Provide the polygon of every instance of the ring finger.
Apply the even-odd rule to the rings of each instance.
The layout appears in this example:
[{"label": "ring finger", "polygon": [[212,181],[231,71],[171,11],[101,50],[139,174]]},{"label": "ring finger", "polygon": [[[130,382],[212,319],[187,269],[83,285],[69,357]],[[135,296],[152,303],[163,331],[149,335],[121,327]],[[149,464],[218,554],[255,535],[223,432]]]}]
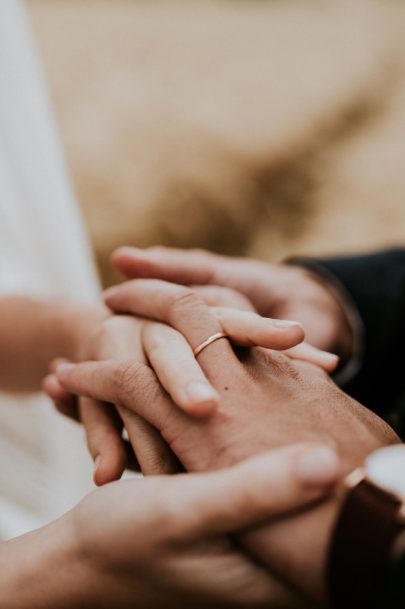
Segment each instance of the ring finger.
[{"label": "ring finger", "polygon": [[[115,311],[130,313],[163,322],[177,330],[184,336],[193,351],[210,337],[223,331],[219,320],[206,304],[189,288],[157,280],[134,280],[112,289],[106,293],[105,300],[108,306]],[[218,340],[204,350],[199,357],[199,363],[209,380],[215,385],[234,378],[235,368],[239,363],[228,340]]]},{"label": "ring finger", "polygon": [[161,384],[180,408],[193,416],[207,417],[215,411],[219,401],[219,395],[207,380],[199,364],[195,358],[192,349],[185,339],[179,332],[164,324],[155,322],[146,322],[143,328],[142,337],[145,353]]}]

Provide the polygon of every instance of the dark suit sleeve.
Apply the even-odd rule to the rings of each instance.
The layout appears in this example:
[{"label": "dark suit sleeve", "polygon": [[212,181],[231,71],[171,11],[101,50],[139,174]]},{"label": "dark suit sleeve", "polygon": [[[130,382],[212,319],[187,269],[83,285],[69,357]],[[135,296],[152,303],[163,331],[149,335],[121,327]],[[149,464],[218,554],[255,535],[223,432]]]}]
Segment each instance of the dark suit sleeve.
[{"label": "dark suit sleeve", "polygon": [[367,406],[380,414],[384,414],[398,406],[398,400],[405,391],[405,249],[397,249],[365,256],[320,260],[316,263],[335,277],[350,295],[364,325],[365,332],[363,361],[358,372],[345,388],[348,393]]},{"label": "dark suit sleeve", "polygon": [[405,606],[405,552],[402,556],[392,570],[388,581],[386,598],[384,600],[382,607],[386,607],[386,609],[403,609]]}]

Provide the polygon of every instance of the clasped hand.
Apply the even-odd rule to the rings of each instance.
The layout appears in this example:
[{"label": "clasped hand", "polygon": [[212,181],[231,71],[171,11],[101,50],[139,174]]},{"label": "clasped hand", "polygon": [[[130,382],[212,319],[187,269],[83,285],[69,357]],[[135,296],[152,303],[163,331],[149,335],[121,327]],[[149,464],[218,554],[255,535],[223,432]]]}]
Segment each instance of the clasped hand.
[{"label": "clasped hand", "polygon": [[[159,468],[172,469],[178,461],[186,471],[207,471],[229,466],[253,455],[296,442],[327,443],[341,455],[344,473],[358,465],[369,452],[382,445],[397,441],[396,434],[377,417],[340,391],[321,368],[332,370],[337,359],[306,347],[295,347],[303,338],[302,328],[296,324],[282,324],[258,317],[253,313],[209,306],[203,300],[204,293],[161,281],[143,279],[130,282],[107,292],[106,303],[113,311],[149,319],[141,322],[125,316],[121,324],[136,324],[137,344],[130,338],[127,344],[130,352],[119,351],[94,357],[103,361],[62,366],[46,382],[47,390],[65,404],[71,394],[98,401],[80,405],[84,420],[90,410],[97,412],[100,441],[88,440],[92,451],[97,443],[100,454],[109,436],[111,443],[121,442],[120,427],[124,423],[141,467],[146,454],[150,456],[150,449],[142,451],[137,443],[144,430],[153,435],[153,444],[165,447],[152,452]],[[239,535],[239,541],[250,555],[314,601],[324,601],[326,596],[323,578],[328,542],[339,502],[339,491],[327,501],[273,524],[263,524]],[[219,340],[199,355],[197,365],[192,350],[210,336],[223,330],[236,345],[255,347],[235,352],[228,340]],[[190,383],[200,384],[205,390],[204,399],[192,400],[186,390]],[[112,423],[111,408],[115,404],[122,419],[119,425]],[[142,430],[132,431],[128,423],[133,417]],[[212,306],[213,291],[204,296]],[[147,467],[147,473],[154,473],[154,467]],[[293,348],[296,352],[278,353]]]}]

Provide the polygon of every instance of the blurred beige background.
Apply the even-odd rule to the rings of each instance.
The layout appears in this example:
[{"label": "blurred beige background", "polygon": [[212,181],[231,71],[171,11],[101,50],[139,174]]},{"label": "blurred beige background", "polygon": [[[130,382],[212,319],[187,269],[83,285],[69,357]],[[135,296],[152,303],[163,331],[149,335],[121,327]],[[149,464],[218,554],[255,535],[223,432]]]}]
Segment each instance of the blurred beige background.
[{"label": "blurred beige background", "polygon": [[74,184],[86,217],[105,282],[114,280],[107,261],[111,249],[122,244],[146,245],[159,243],[205,247],[234,254],[248,254],[272,260],[294,253],[346,252],[405,242],[405,7],[401,1],[351,0],[215,1],[30,0],[29,4],[46,69]]}]

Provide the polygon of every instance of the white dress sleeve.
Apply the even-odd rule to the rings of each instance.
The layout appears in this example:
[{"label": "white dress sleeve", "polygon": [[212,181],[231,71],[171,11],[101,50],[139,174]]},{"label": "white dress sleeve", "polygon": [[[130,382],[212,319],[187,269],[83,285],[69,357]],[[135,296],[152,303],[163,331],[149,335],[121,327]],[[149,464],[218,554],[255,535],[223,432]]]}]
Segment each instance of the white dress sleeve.
[{"label": "white dress sleeve", "polygon": [[[99,296],[99,286],[87,239],[66,172],[43,79],[22,4],[19,0],[1,0],[0,5],[0,296],[12,293],[83,302],[92,302]],[[80,428],[56,414],[45,399],[39,396],[24,399],[0,393],[0,535],[7,538],[39,525],[57,516],[73,504],[90,488],[91,470]]]}]

